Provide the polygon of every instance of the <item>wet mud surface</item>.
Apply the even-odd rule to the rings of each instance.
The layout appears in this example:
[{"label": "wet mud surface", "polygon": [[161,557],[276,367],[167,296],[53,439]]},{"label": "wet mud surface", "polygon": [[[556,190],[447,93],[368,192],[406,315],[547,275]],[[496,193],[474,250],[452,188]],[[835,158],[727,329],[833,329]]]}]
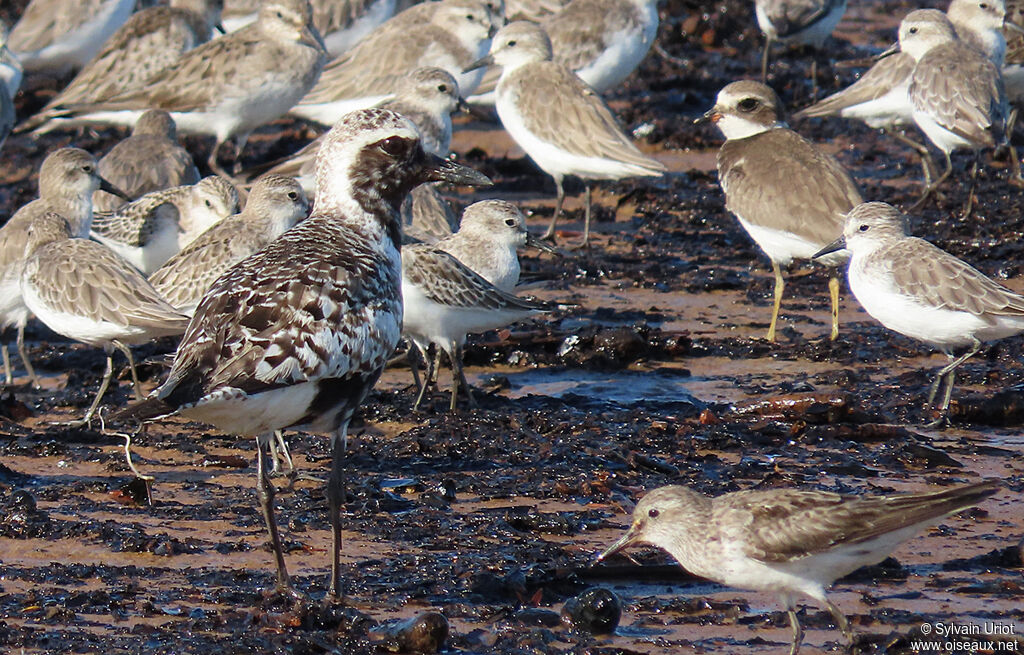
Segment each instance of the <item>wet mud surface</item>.
[{"label": "wet mud surface", "polygon": [[[1003,652],[1024,650],[1021,492],[1024,487],[1024,368],[1019,337],[988,345],[960,369],[949,430],[925,429],[927,387],[944,358],[883,328],[862,312],[843,284],[840,339],[828,341],[827,270],[795,267],[789,272],[777,344],[765,342],[773,282],[767,261],[725,210],[713,168],[719,135],[691,124],[725,83],[758,71],[760,41],[746,2],[674,2],[662,7],[661,43],[674,62],[654,53],[611,101],[624,124],[647,134],[641,145],[675,171],[663,181],[599,185],[595,247],[562,259],[526,252],[522,263],[529,293],[579,307],[470,339],[466,364],[480,408],[446,414],[448,375],[420,411],[412,411],[411,375],[404,365],[387,370],[356,421],[350,443],[343,557],[344,602],[325,605],[330,541],[323,484],[330,463],[326,437],[288,433],[299,476],[277,478],[277,512],[295,584],[315,600],[299,606],[273,595],[272,561],[255,498],[254,444],[175,418],[152,426],[133,445],[136,466],[153,479],[148,490],[127,470],[118,426],[69,429],[52,424],[84,413],[103,372],[103,355],[30,324],[31,355],[45,378],[45,389],[5,388],[0,396],[0,651],[32,653],[358,653],[441,650],[454,653],[789,653],[786,614],[772,596],[724,588],[689,576],[657,550],[635,550],[640,566],[618,557],[593,567],[594,555],[618,537],[635,500],[646,490],[673,482],[714,494],[741,489],[799,486],[845,492],[911,491],[998,476],[1007,487],[980,507],[950,519],[899,548],[891,559],[837,582],[831,599],[851,618],[858,653],[909,653],[923,623],[1014,625]],[[964,174],[914,220],[912,229],[1017,290],[1024,290],[1024,204],[998,159],[981,169],[978,209],[970,220],[960,220]],[[919,168],[898,146],[859,124],[825,119],[796,127],[837,154],[871,198],[907,207],[916,198]],[[485,196],[512,199],[531,212],[532,229],[541,229],[553,211],[554,187],[496,127],[463,118],[453,149],[498,182]],[[820,94],[848,84],[859,70],[835,62],[864,58],[886,45],[909,2],[855,3],[818,64]],[[0,160],[0,205],[6,215],[33,196],[37,166],[46,151],[71,143],[102,154],[122,135],[117,129],[9,139]],[[772,83],[790,109],[806,105],[813,92],[808,73],[815,53],[777,49]],[[253,136],[246,164],[287,153],[310,132],[303,124],[283,120]],[[846,649],[826,610],[812,605],[801,611],[805,654]],[[137,349],[146,385],[158,384],[173,341]],[[60,82],[30,79],[16,103],[21,117],[43,104]],[[558,239],[568,246],[581,237],[582,204],[573,196]],[[122,407],[132,396],[124,375],[104,404]],[[205,162],[209,141],[187,138],[197,160]]]}]

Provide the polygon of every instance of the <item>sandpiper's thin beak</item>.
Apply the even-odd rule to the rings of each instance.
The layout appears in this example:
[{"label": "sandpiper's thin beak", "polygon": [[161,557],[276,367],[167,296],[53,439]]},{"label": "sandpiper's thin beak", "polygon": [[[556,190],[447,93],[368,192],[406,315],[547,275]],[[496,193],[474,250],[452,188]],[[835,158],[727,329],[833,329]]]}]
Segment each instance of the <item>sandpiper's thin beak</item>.
[{"label": "sandpiper's thin beak", "polygon": [[1024,27],[1018,24],[1008,20],[1004,20],[1004,27],[1021,34],[1024,34]]},{"label": "sandpiper's thin beak", "polygon": [[846,241],[844,236],[840,236],[839,238],[821,249],[812,255],[812,259],[816,259],[826,255],[846,248]]},{"label": "sandpiper's thin beak", "polygon": [[101,177],[99,179],[99,189],[106,192],[117,196],[127,201],[131,202],[132,198],[130,197],[123,191],[105,179]]},{"label": "sandpiper's thin beak", "polygon": [[632,525],[623,536],[602,552],[596,557],[596,562],[602,561],[608,557],[630,546],[639,541],[640,536],[639,531]]},{"label": "sandpiper's thin beak", "polygon": [[877,61],[893,55],[901,51],[899,43],[898,42],[893,44],[888,48],[874,57],[874,60]]},{"label": "sandpiper's thin beak", "polygon": [[552,244],[544,239],[541,239],[528,231],[526,239],[526,245],[543,251],[551,253],[559,257],[564,257],[563,253]]},{"label": "sandpiper's thin beak", "polygon": [[457,97],[456,108],[457,112],[465,114],[471,114],[471,109],[469,105],[465,99],[461,95]]},{"label": "sandpiper's thin beak", "polygon": [[221,21],[218,20],[213,26],[215,30],[216,30],[222,35],[228,34]]},{"label": "sandpiper's thin beak", "polygon": [[721,119],[722,115],[714,106],[700,117],[694,119],[693,124],[699,124],[707,122],[716,123]]},{"label": "sandpiper's thin beak", "polygon": [[325,54],[327,51],[325,44],[321,36],[315,26],[306,24],[300,32],[299,42],[319,50]]},{"label": "sandpiper's thin beak", "polygon": [[427,170],[424,181],[441,181],[470,186],[488,186],[493,185],[493,181],[485,175],[472,168],[444,159],[432,154],[426,153],[428,161],[426,168]]},{"label": "sandpiper's thin beak", "polygon": [[493,55],[489,54],[472,63],[461,72],[467,73],[485,66],[489,66],[494,65]]}]

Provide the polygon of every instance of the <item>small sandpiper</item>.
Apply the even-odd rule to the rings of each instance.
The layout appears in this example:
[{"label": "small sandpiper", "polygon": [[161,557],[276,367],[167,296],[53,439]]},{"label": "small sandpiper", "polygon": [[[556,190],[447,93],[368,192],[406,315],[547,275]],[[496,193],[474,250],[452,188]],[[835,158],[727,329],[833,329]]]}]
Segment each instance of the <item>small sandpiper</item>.
[{"label": "small sandpiper", "polygon": [[[819,256],[844,248],[852,253],[848,273],[851,290],[866,312],[890,329],[932,345],[947,354],[951,362],[940,370],[929,390],[928,403],[932,404],[941,386],[945,382],[945,394],[938,408],[939,416],[930,425],[937,426],[946,421],[956,369],[979,350],[983,342],[997,340],[1024,332],[1024,296],[1004,287],[970,265],[924,240],[907,235],[905,216],[889,204],[873,202],[859,205],[847,215],[843,236],[820,251]],[[964,349],[964,353],[956,358],[953,353]]]},{"label": "small sandpiper", "polygon": [[66,220],[55,212],[48,212],[32,221],[27,230],[26,259],[21,278],[21,290],[25,305],[38,319],[53,331],[91,346],[104,348],[107,356],[104,376],[93,402],[82,419],[74,421],[70,425],[84,425],[91,421],[112,379],[114,349],[120,350],[127,357],[137,398],[142,399],[140,386],[129,346],[142,343],[158,337],[182,334],[188,324],[188,317],[178,312],[165,301],[136,269],[102,244],[73,236]]},{"label": "small sandpiper", "polygon": [[755,13],[758,25],[766,37],[762,55],[761,81],[766,82],[771,47],[774,42],[795,43],[811,45],[820,50],[844,15],[847,7],[847,0],[755,0]]},{"label": "small sandpiper", "polygon": [[[39,380],[28,358],[24,343],[24,329],[27,324],[29,313],[22,296],[20,279],[24,265],[29,226],[38,218],[50,212],[56,212],[70,223],[73,236],[84,236],[88,234],[92,220],[92,197],[95,190],[102,189],[115,194],[124,194],[99,176],[96,160],[86,151],[76,148],[62,148],[48,155],[41,166],[39,176],[39,197],[19,209],[0,229],[0,331],[14,326],[17,331],[17,349],[33,386],[39,387]],[[2,348],[6,380],[11,384],[13,377],[5,341]]]},{"label": "small sandpiper", "polygon": [[496,108],[504,128],[539,167],[554,178],[557,191],[556,209],[544,238],[553,238],[564,199],[563,178],[572,175],[582,178],[586,188],[584,237],[581,246],[589,243],[591,212],[591,180],[617,180],[634,176],[661,177],[667,169],[662,163],[642,153],[623,132],[611,112],[597,93],[566,67],[552,61],[551,42],[540,26],[524,21],[507,24],[495,35],[489,55],[474,63],[471,68],[495,65],[502,67],[502,75],[497,87]]},{"label": "small sandpiper", "polygon": [[[845,214],[862,200],[856,184],[838,161],[789,128],[781,119],[781,103],[772,89],[753,80],[730,83],[719,92],[715,106],[700,119],[714,122],[726,138],[717,158],[719,180],[726,197],[726,208],[736,216],[741,225],[771,260],[775,280],[773,309],[767,339],[773,342],[784,286],[781,268],[795,259],[811,259],[814,254],[841,234]],[[831,339],[838,338],[838,277],[832,276],[829,281],[832,315]],[[838,253],[822,263],[835,266],[845,260],[846,253]]]},{"label": "small sandpiper", "polygon": [[853,635],[845,615],[826,596],[825,588],[860,567],[879,563],[904,541],[943,518],[977,504],[1000,490],[1001,482],[994,480],[923,493],[853,496],[811,490],[777,489],[732,492],[711,498],[683,486],[665,486],[647,493],[634,508],[632,523],[626,534],[599,555],[598,562],[634,544],[648,544],[664,549],[688,572],[734,588],[778,593],[787,609],[793,633],[790,655],[798,653],[804,634],[795,610],[797,598],[809,598],[826,607],[844,636],[851,641]]},{"label": "small sandpiper", "polygon": [[93,58],[105,42],[132,14],[137,0],[81,0],[70,10],[63,0],[32,0],[10,32],[8,45],[26,71],[34,73],[46,72],[61,75],[72,69],[80,68]]}]

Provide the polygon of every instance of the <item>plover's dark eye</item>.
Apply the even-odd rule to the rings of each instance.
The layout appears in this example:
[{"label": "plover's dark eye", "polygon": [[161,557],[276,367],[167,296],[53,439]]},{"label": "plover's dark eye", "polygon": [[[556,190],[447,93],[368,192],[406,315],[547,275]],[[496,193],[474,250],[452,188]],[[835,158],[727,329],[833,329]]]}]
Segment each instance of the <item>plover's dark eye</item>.
[{"label": "plover's dark eye", "polygon": [[467,20],[472,21],[475,19],[474,16],[475,15],[469,14],[465,16]]},{"label": "plover's dark eye", "polygon": [[399,137],[390,137],[379,142],[379,146],[382,151],[390,155],[395,156],[402,152],[402,139]]},{"label": "plover's dark eye", "polygon": [[516,225],[517,221],[513,218],[509,218],[505,220],[505,224],[508,226],[512,227]]},{"label": "plover's dark eye", "polygon": [[448,89],[448,88],[446,84],[442,84],[437,87],[440,92],[443,93],[447,93]]},{"label": "plover's dark eye", "polygon": [[298,196],[297,192],[293,191],[291,191],[287,194],[289,199],[293,200],[297,200]]},{"label": "plover's dark eye", "polygon": [[517,43],[515,40],[511,40],[507,42],[507,46],[510,47],[515,47]]},{"label": "plover's dark eye", "polygon": [[743,111],[747,112],[752,111],[758,107],[759,103],[757,99],[753,98],[745,98],[738,103],[738,108]]},{"label": "plover's dark eye", "polygon": [[648,516],[651,518],[656,518],[658,517],[660,513],[658,509],[654,508],[653,508],[648,511]]},{"label": "plover's dark eye", "polygon": [[81,166],[81,170],[87,174],[91,174],[93,171],[93,166],[89,164],[86,164]]},{"label": "plover's dark eye", "polygon": [[859,231],[861,232],[865,232],[869,230],[869,226],[867,225],[863,225],[859,226]]},{"label": "plover's dark eye", "polygon": [[987,3],[983,3],[979,4],[979,6],[981,9],[986,10],[990,7],[989,6]]}]

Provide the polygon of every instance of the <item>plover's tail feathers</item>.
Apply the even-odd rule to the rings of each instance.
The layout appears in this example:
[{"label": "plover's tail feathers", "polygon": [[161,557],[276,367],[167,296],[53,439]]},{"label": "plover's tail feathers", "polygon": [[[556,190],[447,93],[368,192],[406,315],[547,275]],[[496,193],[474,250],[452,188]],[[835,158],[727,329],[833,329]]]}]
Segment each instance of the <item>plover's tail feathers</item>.
[{"label": "plover's tail feathers", "polygon": [[175,408],[153,394],[141,401],[112,413],[108,418],[109,420],[122,422],[131,421],[136,421],[141,422],[166,416],[174,412]]}]

